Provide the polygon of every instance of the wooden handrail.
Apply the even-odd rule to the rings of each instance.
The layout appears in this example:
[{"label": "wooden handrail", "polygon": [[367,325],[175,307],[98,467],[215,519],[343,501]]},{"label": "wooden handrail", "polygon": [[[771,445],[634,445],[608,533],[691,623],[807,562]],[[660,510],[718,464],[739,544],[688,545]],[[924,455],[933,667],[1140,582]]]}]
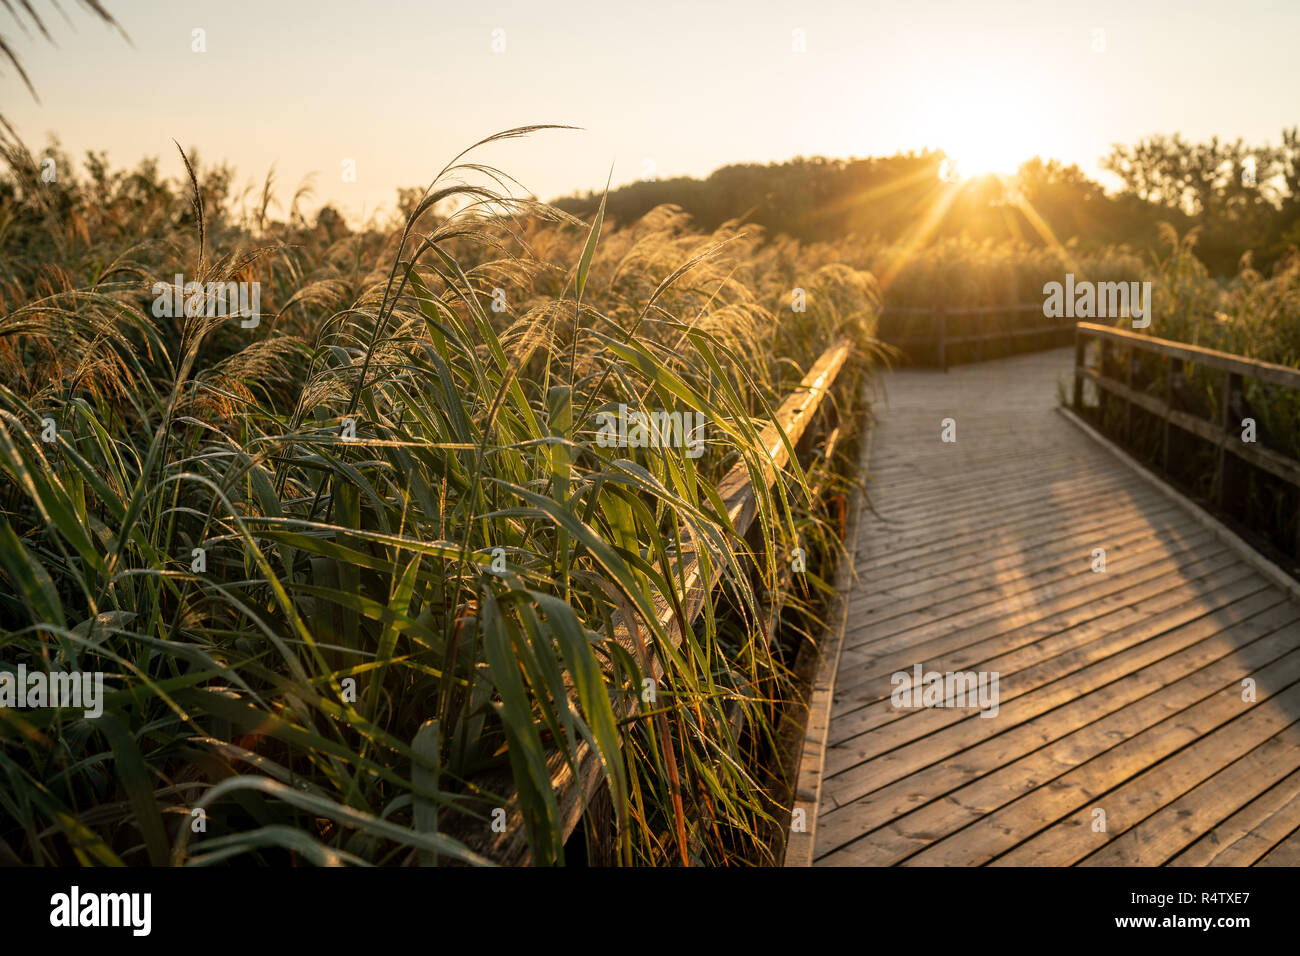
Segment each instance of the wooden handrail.
[{"label": "wooden handrail", "polygon": [[1091,336],[1123,343],[1142,350],[1171,357],[1293,389],[1300,389],[1300,370],[1277,364],[1260,361],[1170,340],[1159,339],[1125,330],[1091,323],[1080,322],[1075,326],[1081,336]]},{"label": "wooden handrail", "polygon": [[1016,304],[951,308],[939,306],[907,307],[901,307],[881,306],[880,314],[916,315],[925,314],[932,314],[941,307],[948,315],[968,315],[1004,313],[1012,311],[1021,312],[1040,311],[1043,307],[1042,303],[1032,303],[1028,304]]},{"label": "wooden handrail", "polygon": [[[781,429],[793,450],[815,416],[852,351],[852,343],[845,338],[826,350],[776,411],[775,418],[759,432],[766,454],[763,468],[765,489],[769,488],[789,459]],[[570,835],[602,782],[601,757],[583,740],[577,748],[576,775],[560,752],[547,757],[552,786],[556,795],[564,838]],[[712,560],[710,578],[704,582],[698,556],[684,543],[681,566],[671,578],[684,583],[683,613],[679,621],[673,604],[661,594],[654,599],[656,616],[671,639],[679,644],[683,629],[690,626],[721,579],[725,562]],[[508,809],[504,833],[494,833],[479,820],[463,816],[449,833],[484,856],[502,865],[523,865],[529,862],[530,853],[522,813],[517,805]],[[757,513],[757,496],[744,461],[733,466],[718,484],[718,493],[738,535],[744,536]],[[511,774],[503,770],[475,781],[486,791],[508,796],[510,803],[518,804]],[[625,716],[636,711],[637,699],[616,704],[616,715]],[[633,642],[625,625],[619,625],[613,638],[629,648]],[[657,654],[650,658],[651,675],[657,680],[665,671]]]},{"label": "wooden handrail", "polygon": [[[1230,502],[1231,455],[1300,489],[1300,461],[1256,443],[1240,441],[1240,422],[1233,422],[1232,406],[1243,394],[1245,377],[1290,389],[1300,390],[1300,370],[1179,342],[1139,334],[1126,330],[1082,322],[1076,324],[1076,345],[1072,402],[1075,414],[1083,414],[1083,381],[1092,381],[1099,391],[1099,400],[1103,408],[1108,395],[1125,402],[1124,440],[1128,441],[1132,430],[1132,408],[1141,408],[1163,422],[1163,473],[1169,473],[1171,427],[1176,427],[1200,437],[1217,448],[1215,480],[1218,507],[1222,512]],[[1174,407],[1172,361],[1221,370],[1225,375],[1219,424]],[[1164,395],[1158,397],[1133,388],[1133,357],[1137,350],[1164,357],[1171,365],[1166,371]],[[1125,383],[1105,375],[1105,351],[1110,345],[1128,346]],[[1088,367],[1085,354],[1087,338],[1098,339],[1103,351],[1102,368]],[[1298,521],[1295,545],[1296,554],[1300,557],[1300,525]]]},{"label": "wooden handrail", "polygon": [[898,347],[922,347],[935,350],[938,365],[947,371],[950,346],[976,345],[977,360],[983,356],[983,343],[1017,339],[1028,336],[1049,336],[1075,329],[1074,323],[1053,320],[1052,324],[1023,329],[1008,329],[972,334],[968,333],[951,335],[949,317],[985,316],[1012,313],[1043,313],[1043,303],[951,308],[941,305],[926,307],[882,307],[880,315],[933,315],[934,334],[927,337],[883,337],[887,344]]}]

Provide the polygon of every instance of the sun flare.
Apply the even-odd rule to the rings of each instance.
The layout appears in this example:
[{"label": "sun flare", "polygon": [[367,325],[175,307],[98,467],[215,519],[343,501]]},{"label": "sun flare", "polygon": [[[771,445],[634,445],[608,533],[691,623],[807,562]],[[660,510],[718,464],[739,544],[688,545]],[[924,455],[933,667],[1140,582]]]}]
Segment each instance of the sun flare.
[{"label": "sun flare", "polygon": [[974,80],[957,89],[946,90],[927,112],[924,123],[930,141],[948,156],[957,178],[969,178],[992,174],[1014,175],[1021,163],[1043,152],[1043,146],[1037,137],[1034,117],[1040,115],[1034,104],[1031,92],[990,79]]}]

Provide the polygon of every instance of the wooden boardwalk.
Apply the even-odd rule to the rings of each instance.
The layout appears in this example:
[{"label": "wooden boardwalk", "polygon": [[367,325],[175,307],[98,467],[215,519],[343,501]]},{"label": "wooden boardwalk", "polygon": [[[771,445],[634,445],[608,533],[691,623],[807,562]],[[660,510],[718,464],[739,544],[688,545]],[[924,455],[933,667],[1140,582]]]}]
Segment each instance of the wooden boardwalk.
[{"label": "wooden boardwalk", "polygon": [[[812,849],[816,865],[1295,865],[1300,862],[1300,605],[1184,507],[1162,493],[1055,410],[1073,358],[1067,349],[940,371],[901,371],[888,376],[871,449],[872,501],[878,514],[864,513],[856,543],[856,570],[834,686]],[[924,674],[971,673],[997,678],[997,707],[894,706],[895,674],[911,676],[918,664]],[[941,442],[941,419],[955,419],[956,443]],[[1097,548],[1105,549],[1105,571],[1092,570]],[[1254,702],[1243,700],[1246,679],[1253,681]]]}]

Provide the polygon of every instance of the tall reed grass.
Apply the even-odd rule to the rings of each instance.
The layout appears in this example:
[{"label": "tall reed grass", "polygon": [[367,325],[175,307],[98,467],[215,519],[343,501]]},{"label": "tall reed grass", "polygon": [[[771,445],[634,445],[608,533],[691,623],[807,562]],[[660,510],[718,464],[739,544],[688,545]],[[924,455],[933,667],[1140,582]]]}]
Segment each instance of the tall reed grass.
[{"label": "tall reed grass", "polygon": [[[188,200],[153,179],[92,171],[88,182],[42,193],[34,157],[10,140],[0,214],[0,654],[4,668],[106,673],[105,715],[93,721],[72,710],[0,710],[0,860],[51,865],[282,863],[389,865],[486,862],[446,825],[453,809],[490,828],[492,807],[516,799],[535,862],[564,861],[563,831],[546,759],[592,747],[612,797],[620,863],[763,861],[773,811],[751,757],[773,728],[773,698],[791,692],[789,671],[760,638],[765,576],[799,535],[830,528],[798,471],[758,496],[758,549],[735,536],[715,486],[733,464],[760,469],[759,431],[778,401],[827,345],[847,334],[870,359],[877,297],[871,276],[841,263],[774,259],[734,225],[701,236],[668,207],[617,233],[472,182],[508,178],[459,155],[392,232],[346,230],[335,222],[270,222],[271,178],[252,216],[235,215],[219,177],[186,161]],[[678,448],[603,448],[595,440],[595,415],[619,404],[700,412],[709,421],[707,453],[697,461]],[[259,281],[264,316],[253,330],[232,319],[153,316],[150,289],[178,273],[200,282]],[[652,612],[655,599],[683,600],[675,570],[686,541],[723,570],[723,586],[678,647]],[[640,694],[649,653],[664,664],[657,705],[627,712],[619,703]],[[620,624],[634,623],[646,645],[639,654],[613,640]],[[481,791],[492,772],[506,772],[517,797]],[[807,289],[807,312],[790,311],[790,285]],[[751,719],[743,737],[729,718],[737,704]],[[848,380],[838,397],[850,412],[857,390]]]}]

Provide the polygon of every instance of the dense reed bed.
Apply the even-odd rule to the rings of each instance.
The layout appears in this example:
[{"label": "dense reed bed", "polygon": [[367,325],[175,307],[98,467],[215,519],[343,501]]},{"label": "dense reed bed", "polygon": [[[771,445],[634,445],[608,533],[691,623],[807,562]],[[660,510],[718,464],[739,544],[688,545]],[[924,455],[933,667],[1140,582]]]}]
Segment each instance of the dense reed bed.
[{"label": "dense reed bed", "polygon": [[[667,207],[616,233],[508,194],[505,175],[457,156],[395,229],[353,231],[325,212],[308,225],[294,197],[285,221],[273,221],[274,183],[236,203],[225,170],[194,168],[173,185],[148,164],[130,175],[92,164],[81,179],[42,184],[39,160],[8,140],[0,206],[0,653],[4,669],[104,672],[103,717],[66,709],[0,709],[0,859],[12,863],[108,865],[308,862],[401,865],[483,861],[446,827],[450,809],[467,807],[484,830],[505,795],[481,792],[476,780],[507,770],[536,863],[564,861],[563,833],[545,759],[588,744],[601,756],[622,864],[771,860],[764,834],[780,816],[754,766],[793,690],[789,666],[757,636],[771,571],[797,541],[833,558],[838,528],[797,465],[758,500],[757,545],[736,537],[715,490],[719,476],[739,462],[757,475],[764,452],[757,436],[775,406],[826,347],[846,335],[856,344],[855,370],[835,393],[846,426],[854,419],[858,379],[876,355],[872,331],[878,296],[870,274],[839,262],[767,254],[732,224],[703,236]],[[596,417],[618,407],[693,411],[708,421],[702,455],[682,447],[608,448],[597,441]],[[723,570],[723,585],[677,648],[652,612],[655,600],[682,600],[674,569],[686,543]],[[180,273],[187,282],[260,284],[260,320],[209,316],[203,297],[191,314],[157,315],[157,294]],[[650,653],[666,668],[655,705],[620,707],[639,696]],[[815,563],[800,593],[814,615],[820,581]],[[644,642],[635,654],[612,638],[630,623]],[[791,309],[793,286],[804,289],[806,311]],[[730,718],[738,705],[749,719],[742,735]]]}]

